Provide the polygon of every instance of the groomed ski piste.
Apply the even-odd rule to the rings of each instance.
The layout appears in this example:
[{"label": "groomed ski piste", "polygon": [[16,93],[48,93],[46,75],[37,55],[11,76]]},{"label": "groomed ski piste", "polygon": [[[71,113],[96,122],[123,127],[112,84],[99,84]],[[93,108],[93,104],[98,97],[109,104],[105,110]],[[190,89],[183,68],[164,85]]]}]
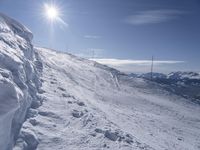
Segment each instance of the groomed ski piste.
[{"label": "groomed ski piste", "polygon": [[0,150],[67,150],[102,150],[106,149],[117,150],[183,150],[200,150],[200,107],[188,99],[183,98],[162,88],[159,84],[140,78],[134,78],[114,69],[90,60],[82,58],[66,53],[53,50],[46,48],[35,47],[31,42],[33,36],[31,32],[25,27],[16,21],[0,13]]}]

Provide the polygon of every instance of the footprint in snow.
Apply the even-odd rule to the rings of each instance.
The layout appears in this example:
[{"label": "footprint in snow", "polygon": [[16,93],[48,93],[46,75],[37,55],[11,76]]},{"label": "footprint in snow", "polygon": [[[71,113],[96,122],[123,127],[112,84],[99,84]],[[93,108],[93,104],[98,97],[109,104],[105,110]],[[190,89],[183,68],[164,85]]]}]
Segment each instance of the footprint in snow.
[{"label": "footprint in snow", "polygon": [[114,141],[123,142],[121,141],[128,143],[128,144],[132,144],[133,142],[133,136],[129,134],[125,134],[124,132],[120,131],[119,131],[103,130],[99,128],[96,128],[95,131],[97,133],[102,134],[108,139],[112,141]]},{"label": "footprint in snow", "polygon": [[32,118],[37,116],[38,114],[38,110],[30,108],[28,111],[26,118]]},{"label": "footprint in snow", "polygon": [[40,80],[42,83],[46,81],[44,79],[40,79]]},{"label": "footprint in snow", "polygon": [[84,114],[82,111],[74,110],[73,109],[72,115],[73,117],[78,118],[82,117]]},{"label": "footprint in snow", "polygon": [[56,82],[52,81],[49,82],[52,84],[56,84]]},{"label": "footprint in snow", "polygon": [[29,122],[34,126],[38,125],[39,123],[36,119],[32,118],[28,120],[30,121]]},{"label": "footprint in snow", "polygon": [[70,98],[75,99],[75,97],[69,94],[62,93],[62,96],[66,98]]},{"label": "footprint in snow", "polygon": [[61,119],[60,116],[59,116],[52,112],[40,111],[37,113],[42,116],[50,117],[56,119]]},{"label": "footprint in snow", "polygon": [[42,89],[39,89],[38,92],[40,94],[42,94],[46,92]]},{"label": "footprint in snow", "polygon": [[66,91],[64,88],[60,87],[57,88],[62,91]]},{"label": "footprint in snow", "polygon": [[72,101],[68,101],[68,104],[72,104]]},{"label": "footprint in snow", "polygon": [[42,102],[39,100],[33,100],[31,104],[31,108],[36,109],[42,105]]},{"label": "footprint in snow", "polygon": [[84,102],[75,102],[80,106],[85,106]]}]

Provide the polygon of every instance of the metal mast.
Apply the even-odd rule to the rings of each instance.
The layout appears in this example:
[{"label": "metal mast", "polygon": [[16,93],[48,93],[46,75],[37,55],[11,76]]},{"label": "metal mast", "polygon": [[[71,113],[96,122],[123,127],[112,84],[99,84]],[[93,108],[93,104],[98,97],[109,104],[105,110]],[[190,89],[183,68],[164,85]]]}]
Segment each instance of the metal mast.
[{"label": "metal mast", "polygon": [[90,49],[92,50],[92,59],[94,59],[95,55],[95,50],[94,49]]},{"label": "metal mast", "polygon": [[151,71],[151,81],[153,78],[153,66],[154,60],[154,56],[152,56]]}]

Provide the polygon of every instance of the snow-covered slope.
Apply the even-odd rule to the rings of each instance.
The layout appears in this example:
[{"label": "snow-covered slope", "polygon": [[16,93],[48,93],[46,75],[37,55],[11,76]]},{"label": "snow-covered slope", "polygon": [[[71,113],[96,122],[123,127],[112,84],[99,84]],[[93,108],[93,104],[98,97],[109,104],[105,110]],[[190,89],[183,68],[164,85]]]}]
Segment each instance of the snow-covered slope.
[{"label": "snow-covered slope", "polygon": [[[191,100],[192,101],[198,104],[200,104],[200,74],[197,72],[182,72],[178,71],[180,72],[172,72],[166,75],[167,74],[157,73],[153,73],[152,76],[152,81],[156,82],[163,86],[163,88],[164,88],[169,91],[176,94]],[[129,76],[135,78],[135,77],[142,78],[149,80],[151,80],[151,73],[139,74],[135,74],[131,73],[133,74],[129,74]]]},{"label": "snow-covered slope", "polygon": [[187,79],[185,80],[190,79],[195,79],[200,80],[200,73],[194,72],[182,72],[178,71],[180,72],[173,72],[167,75],[167,78],[170,79],[175,79],[180,80]]},{"label": "snow-covered slope", "polygon": [[[108,149],[115,150],[119,149],[124,150],[163,150],[170,149],[185,150],[198,150],[200,147],[200,110],[199,106],[192,103],[188,100],[168,92],[158,84],[141,78],[132,78],[116,70],[100,64],[65,53],[43,48],[33,48],[31,44],[31,35],[30,31],[15,21],[1,14],[0,51],[0,96],[0,148],[3,150],[10,150],[14,141],[13,136],[17,139],[13,150],[32,150],[36,149],[41,150],[93,150]],[[20,126],[24,120],[26,115],[26,119],[18,135]]]},{"label": "snow-covered slope", "polygon": [[91,61],[80,58],[64,53],[42,48],[36,48],[43,61],[43,84],[42,88],[43,92],[41,96],[44,100],[43,105],[37,109],[31,110],[35,115],[31,116],[24,124],[22,130],[28,130],[34,133],[34,135],[39,142],[38,150],[61,149],[67,149],[74,150],[78,149],[85,150],[90,149],[94,150],[105,149],[120,149],[124,150],[141,149],[150,149],[163,150],[168,149],[195,150],[199,149],[200,143],[200,118],[199,116],[200,110],[199,106],[194,105],[185,99],[168,92],[163,89],[158,84],[138,78],[131,78],[122,73],[110,68]]},{"label": "snow-covered slope", "polygon": [[18,134],[20,128],[25,119],[26,113],[27,108],[29,108],[33,100],[37,99],[36,95],[37,91],[41,84],[39,80],[39,72],[35,64],[38,64],[38,57],[34,54],[33,47],[31,43],[32,33],[22,25],[10,18],[0,13],[0,150],[8,150],[12,148],[14,140]]},{"label": "snow-covered slope", "polygon": [[162,78],[166,79],[167,77],[168,76],[162,73],[152,73],[150,72],[148,73],[141,74],[137,74],[133,75],[135,74],[131,74],[128,76],[135,77],[143,78],[147,79],[151,79],[151,75],[153,79]]}]

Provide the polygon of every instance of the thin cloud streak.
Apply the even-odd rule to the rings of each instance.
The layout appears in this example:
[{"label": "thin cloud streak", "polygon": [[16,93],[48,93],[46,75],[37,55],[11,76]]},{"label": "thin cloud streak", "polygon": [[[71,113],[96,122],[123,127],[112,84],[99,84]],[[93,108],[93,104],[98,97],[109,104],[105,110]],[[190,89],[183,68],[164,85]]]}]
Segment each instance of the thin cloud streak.
[{"label": "thin cloud streak", "polygon": [[167,9],[163,9],[159,10],[151,10],[143,11],[135,12],[137,13],[130,16],[128,16],[125,20],[125,22],[133,25],[137,25],[150,24],[166,22],[172,20],[179,18],[182,15],[186,13],[184,12],[179,10]]},{"label": "thin cloud streak", "polygon": [[100,36],[92,35],[85,35],[84,38],[89,39],[100,39],[101,37]]},{"label": "thin cloud streak", "polygon": [[[131,60],[113,59],[90,59],[99,63],[110,66],[111,67],[115,68],[123,72],[130,73],[141,73],[150,72],[151,65],[152,61],[150,60]],[[157,72],[168,73],[173,71],[177,71],[178,70],[180,65],[186,62],[182,61],[168,60],[157,60],[155,61],[154,62],[154,70]]]},{"label": "thin cloud streak", "polygon": [[[90,59],[96,61],[103,64],[112,65],[120,66],[123,65],[149,65],[153,62],[150,60],[130,60],[114,59]],[[168,60],[163,60],[165,61],[161,60],[160,61],[158,60],[154,61],[155,66],[156,65],[169,64],[185,63],[184,61],[180,61]]]},{"label": "thin cloud streak", "polygon": [[80,53],[79,51],[79,53],[75,53],[76,56],[77,54],[77,56],[89,59],[92,58],[97,58],[101,57],[103,53],[105,50],[106,49],[98,48],[89,48],[81,51],[84,51]]}]

